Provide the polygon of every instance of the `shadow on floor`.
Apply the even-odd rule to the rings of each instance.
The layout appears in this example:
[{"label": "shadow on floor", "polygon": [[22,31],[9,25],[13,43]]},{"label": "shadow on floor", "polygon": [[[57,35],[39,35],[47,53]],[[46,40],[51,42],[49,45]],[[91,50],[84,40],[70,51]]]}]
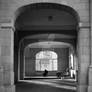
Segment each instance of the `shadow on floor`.
[{"label": "shadow on floor", "polygon": [[[33,81],[29,82],[31,81],[27,82],[23,82],[23,81],[16,84],[16,92],[76,92],[76,90],[72,89],[67,89],[63,87],[65,87],[64,84],[64,80],[62,84],[62,81],[60,85],[62,87],[57,87],[57,86],[58,85],[53,83],[53,85],[57,85],[55,86],[47,85],[42,84],[41,85],[39,81],[42,81],[40,80],[39,79],[38,83],[34,83],[34,79]],[[68,83],[67,86],[69,85],[71,88],[72,86],[71,87]],[[58,82],[58,81],[57,80],[57,82]],[[45,83],[45,82],[44,81],[44,83]],[[47,81],[47,83],[48,83],[48,82]]]}]

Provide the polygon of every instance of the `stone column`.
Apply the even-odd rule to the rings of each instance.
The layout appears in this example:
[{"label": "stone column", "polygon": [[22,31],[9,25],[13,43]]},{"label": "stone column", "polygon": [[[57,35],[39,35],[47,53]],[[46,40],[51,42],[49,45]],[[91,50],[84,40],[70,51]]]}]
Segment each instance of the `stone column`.
[{"label": "stone column", "polygon": [[89,46],[90,48],[89,41],[89,27],[84,26],[86,27],[81,27],[78,34],[78,81],[77,92],[87,92],[88,84],[88,69],[90,62],[90,51]]},{"label": "stone column", "polygon": [[89,15],[90,21],[90,27],[91,25],[90,30],[90,45],[91,49],[90,50],[90,54],[91,58],[90,59],[90,63],[88,75],[88,86],[89,84],[88,88],[88,92],[92,92],[92,0],[89,0],[89,11],[90,17]]},{"label": "stone column", "polygon": [[13,70],[14,66],[13,64],[14,64],[13,56],[14,58],[13,54],[14,54],[13,50],[15,49],[13,49],[14,45],[13,47],[14,39],[14,33],[11,27],[4,27],[0,26],[0,92],[15,92],[14,79],[14,68]]}]

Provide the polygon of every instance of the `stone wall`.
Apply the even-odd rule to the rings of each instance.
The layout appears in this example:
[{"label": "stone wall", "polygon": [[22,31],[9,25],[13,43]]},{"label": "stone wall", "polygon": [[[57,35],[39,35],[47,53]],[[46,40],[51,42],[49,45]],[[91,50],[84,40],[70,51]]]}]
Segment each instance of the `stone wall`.
[{"label": "stone wall", "polygon": [[[40,51],[42,50],[38,48],[31,48],[33,49],[29,49],[29,51],[25,51],[25,61],[24,59],[25,63],[25,76],[31,77],[32,76],[38,76],[36,75],[41,76],[42,76],[42,72],[41,71],[38,75],[37,71],[35,71],[35,66],[36,68],[35,63],[36,59],[35,58],[36,54]],[[50,74],[52,77],[52,75],[56,76],[56,72],[59,71],[63,72],[64,71],[69,67],[69,53],[68,48],[54,48],[54,51],[57,53],[58,57],[57,59],[58,63],[58,70],[54,72],[49,72],[49,76]],[[21,63],[20,65],[22,65]]]},{"label": "stone wall", "polygon": [[15,92],[14,80],[14,76],[13,63],[14,63],[13,58],[13,54],[14,56],[13,51],[13,32],[11,28],[7,28],[9,29],[0,29],[0,92]]},{"label": "stone wall", "polygon": [[13,18],[17,16],[15,15],[21,11],[17,11],[20,7],[30,4],[34,3],[45,2],[57,3],[66,5],[71,7],[77,11],[78,15],[79,13],[80,21],[84,23],[88,23],[89,21],[89,0],[6,0],[8,1],[4,0],[0,0],[0,23],[7,22],[11,22],[15,19]]},{"label": "stone wall", "polygon": [[[13,27],[15,18],[17,17],[17,15],[20,11],[18,9],[23,6],[34,3],[41,2],[47,2],[63,4],[71,7],[78,13],[79,17],[79,27],[81,27],[79,31],[78,42],[79,63],[80,68],[79,69],[79,78],[80,78],[78,82],[78,92],[87,92],[88,82],[87,78],[88,78],[87,72],[89,64],[90,59],[89,54],[90,53],[88,47],[89,49],[89,36],[87,39],[84,34],[86,29],[87,35],[88,37],[90,33],[89,22],[89,0],[0,0],[0,92],[13,92],[15,91],[14,86],[14,80],[13,78],[14,74],[13,69],[13,65],[14,61],[13,60],[13,40],[13,29],[11,27]],[[92,91],[92,89],[90,89],[90,92]],[[80,37],[83,35],[83,38]],[[9,30],[8,28],[9,26]],[[87,44],[86,42],[87,40]]]}]

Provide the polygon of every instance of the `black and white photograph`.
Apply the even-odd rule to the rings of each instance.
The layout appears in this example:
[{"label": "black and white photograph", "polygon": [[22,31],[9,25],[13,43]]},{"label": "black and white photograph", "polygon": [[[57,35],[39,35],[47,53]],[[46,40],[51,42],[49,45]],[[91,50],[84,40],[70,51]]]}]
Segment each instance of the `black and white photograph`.
[{"label": "black and white photograph", "polygon": [[92,92],[92,0],[0,0],[0,92]]}]

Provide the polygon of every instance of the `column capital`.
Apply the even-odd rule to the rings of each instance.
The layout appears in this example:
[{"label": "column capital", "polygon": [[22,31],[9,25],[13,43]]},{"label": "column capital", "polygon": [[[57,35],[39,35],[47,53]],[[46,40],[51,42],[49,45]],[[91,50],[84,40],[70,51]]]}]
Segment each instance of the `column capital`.
[{"label": "column capital", "polygon": [[90,28],[91,27],[89,22],[79,22],[78,26],[79,24],[79,28]]},{"label": "column capital", "polygon": [[0,23],[0,29],[5,30],[12,29],[14,32],[14,28],[13,23]]}]

